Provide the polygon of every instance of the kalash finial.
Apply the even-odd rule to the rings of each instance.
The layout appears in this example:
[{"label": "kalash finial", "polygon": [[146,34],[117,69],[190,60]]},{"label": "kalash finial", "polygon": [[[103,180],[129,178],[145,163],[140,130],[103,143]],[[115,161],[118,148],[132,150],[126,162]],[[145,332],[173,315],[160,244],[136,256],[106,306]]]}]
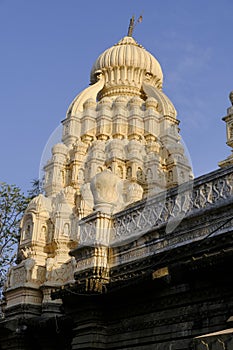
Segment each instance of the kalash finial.
[{"label": "kalash finial", "polygon": [[135,17],[133,16],[131,17],[129,25],[128,30],[127,36],[132,37],[133,33],[134,30],[137,24],[142,22],[142,15],[140,15],[136,23],[135,22]]}]

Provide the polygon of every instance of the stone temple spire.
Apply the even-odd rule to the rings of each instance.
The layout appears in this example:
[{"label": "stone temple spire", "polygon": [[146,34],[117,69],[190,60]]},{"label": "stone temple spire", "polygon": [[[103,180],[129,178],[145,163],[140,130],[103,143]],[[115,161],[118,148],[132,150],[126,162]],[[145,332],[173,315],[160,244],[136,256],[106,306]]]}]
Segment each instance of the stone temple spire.
[{"label": "stone temple spire", "polygon": [[[233,152],[233,92],[232,90],[229,95],[229,100],[230,98],[231,105],[227,110],[227,114],[223,119],[226,123],[226,130],[227,140],[226,144],[230,147],[232,148],[231,152]],[[224,160],[218,163],[220,167],[225,167],[233,164],[233,153],[231,153],[231,155]]]},{"label": "stone temple spire", "polygon": [[[80,237],[88,237],[89,243],[95,246],[94,260],[86,263],[105,269],[108,264],[108,248],[111,238],[109,229],[114,225],[114,215],[137,201],[150,197],[189,180],[193,175],[180,140],[179,131],[179,122],[176,117],[176,111],[171,101],[162,91],[163,73],[160,65],[156,58],[131,37],[135,18],[132,18],[129,33],[116,44],[103,52],[94,62],[90,76],[91,85],[77,95],[69,107],[63,123],[63,134],[61,142],[52,147],[51,158],[44,168],[45,174],[45,196],[41,195],[33,199],[26,211],[22,221],[22,231],[19,248],[22,253],[22,262],[10,269],[5,292],[8,312],[17,304],[32,304],[35,310],[48,307],[55,308],[50,296],[52,290],[73,281],[76,264],[75,258],[69,255],[70,250],[84,245]],[[76,250],[76,254],[86,255]]]}]

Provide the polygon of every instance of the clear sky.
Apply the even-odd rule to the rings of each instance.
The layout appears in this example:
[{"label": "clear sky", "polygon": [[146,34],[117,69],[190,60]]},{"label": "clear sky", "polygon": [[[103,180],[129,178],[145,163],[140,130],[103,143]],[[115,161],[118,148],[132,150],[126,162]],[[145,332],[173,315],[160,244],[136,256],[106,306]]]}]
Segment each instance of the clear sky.
[{"label": "clear sky", "polygon": [[107,0],[90,1],[68,0],[0,0],[0,106],[1,126],[0,149],[0,180],[15,184],[26,190],[30,187],[30,181],[39,176],[39,167],[43,150],[50,136],[65,117],[66,110],[74,97],[89,84],[89,76],[92,65],[100,53],[117,42],[127,34],[128,23],[131,16],[143,15],[143,21],[135,27],[134,38],[156,57],[162,66],[164,77],[164,91],[173,102],[178,112],[182,137],[189,151],[193,166],[195,177],[216,169],[219,161],[230,155],[230,149],[226,146],[225,123],[221,120],[230,104],[228,96],[233,87],[233,45],[232,36],[233,0],[227,0]]}]

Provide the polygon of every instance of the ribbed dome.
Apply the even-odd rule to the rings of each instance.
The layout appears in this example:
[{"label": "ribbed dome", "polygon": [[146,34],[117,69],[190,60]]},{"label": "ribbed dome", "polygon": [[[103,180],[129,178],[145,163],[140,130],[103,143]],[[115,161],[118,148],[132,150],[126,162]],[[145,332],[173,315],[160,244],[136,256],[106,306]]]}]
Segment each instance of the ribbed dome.
[{"label": "ribbed dome", "polygon": [[59,153],[66,155],[67,153],[67,147],[66,145],[62,143],[57,143],[59,144],[55,144],[52,148],[52,153],[53,155]]},{"label": "ribbed dome", "polygon": [[[105,78],[105,91],[112,87],[125,86],[129,86],[140,90],[141,88],[142,81],[149,78],[151,83],[158,88],[161,89],[163,80],[163,74],[159,62],[147,51],[132,38],[133,37],[126,36],[117,43],[117,44],[103,52],[98,58],[94,64],[91,73],[91,83],[95,83],[99,74],[103,74]],[[111,95],[111,91],[107,94]]]}]

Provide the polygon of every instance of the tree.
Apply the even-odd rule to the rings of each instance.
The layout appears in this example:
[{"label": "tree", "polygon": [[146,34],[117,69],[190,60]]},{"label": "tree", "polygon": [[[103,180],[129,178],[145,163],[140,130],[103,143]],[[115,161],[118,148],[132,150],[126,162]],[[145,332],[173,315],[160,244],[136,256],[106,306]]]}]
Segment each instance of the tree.
[{"label": "tree", "polygon": [[32,186],[30,190],[27,191],[29,199],[32,199],[40,194],[42,194],[43,193],[42,182],[40,179],[33,179],[31,182]]},{"label": "tree", "polygon": [[25,196],[21,191],[20,188],[15,185],[9,185],[0,181],[0,290],[1,290],[5,280],[7,272],[9,268],[13,263],[16,257],[17,245],[19,240],[20,234],[20,222],[24,212],[31,198]]}]

